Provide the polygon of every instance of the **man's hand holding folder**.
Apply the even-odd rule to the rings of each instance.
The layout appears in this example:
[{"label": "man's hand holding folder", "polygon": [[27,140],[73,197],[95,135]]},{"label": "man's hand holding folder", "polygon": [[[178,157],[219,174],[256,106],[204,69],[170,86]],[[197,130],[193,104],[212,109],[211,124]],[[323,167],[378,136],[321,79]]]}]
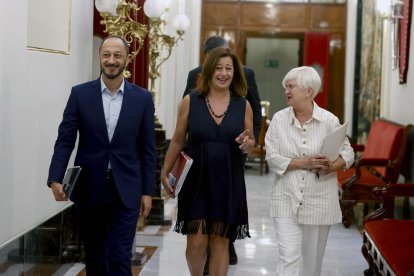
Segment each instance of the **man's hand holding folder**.
[{"label": "man's hand holding folder", "polygon": [[50,184],[50,186],[54,195],[56,201],[67,201],[70,197],[74,188],[78,181],[82,170],[82,168],[78,166],[76,166],[68,169],[62,182],[62,184],[55,181]]},{"label": "man's hand holding folder", "polygon": [[63,190],[63,186],[61,183],[55,182],[51,182],[50,186],[52,190],[54,197],[56,201],[67,201],[68,199],[66,196],[65,192]]}]

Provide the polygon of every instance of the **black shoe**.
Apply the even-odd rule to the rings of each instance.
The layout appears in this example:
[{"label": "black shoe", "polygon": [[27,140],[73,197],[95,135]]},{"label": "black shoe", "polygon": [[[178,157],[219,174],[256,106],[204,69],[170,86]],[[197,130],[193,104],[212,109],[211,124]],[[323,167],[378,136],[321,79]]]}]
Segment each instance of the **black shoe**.
[{"label": "black shoe", "polygon": [[236,265],[238,262],[238,258],[235,250],[234,243],[235,242],[229,242],[229,264],[232,265]]}]

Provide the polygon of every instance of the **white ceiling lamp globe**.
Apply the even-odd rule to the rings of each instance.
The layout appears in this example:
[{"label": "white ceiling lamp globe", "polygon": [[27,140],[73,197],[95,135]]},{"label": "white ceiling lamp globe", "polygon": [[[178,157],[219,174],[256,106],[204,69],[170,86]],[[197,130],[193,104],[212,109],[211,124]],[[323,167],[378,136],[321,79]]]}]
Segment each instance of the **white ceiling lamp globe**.
[{"label": "white ceiling lamp globe", "polygon": [[95,6],[96,8],[100,13],[105,12],[106,12],[106,6],[104,5],[104,1],[102,0],[95,0]]},{"label": "white ceiling lamp globe", "polygon": [[185,14],[178,14],[174,19],[173,23],[176,30],[179,31],[186,31],[188,28],[190,24],[190,22],[188,18]]},{"label": "white ceiling lamp globe", "polygon": [[147,0],[146,2],[145,0],[144,7],[143,5],[145,15],[150,18],[160,18],[165,11],[168,6],[169,2],[170,1],[164,0]]},{"label": "white ceiling lamp globe", "polygon": [[118,0],[95,0],[95,5],[97,9],[100,13],[105,13],[103,12],[109,13],[114,16],[118,15],[117,14],[117,12]]}]

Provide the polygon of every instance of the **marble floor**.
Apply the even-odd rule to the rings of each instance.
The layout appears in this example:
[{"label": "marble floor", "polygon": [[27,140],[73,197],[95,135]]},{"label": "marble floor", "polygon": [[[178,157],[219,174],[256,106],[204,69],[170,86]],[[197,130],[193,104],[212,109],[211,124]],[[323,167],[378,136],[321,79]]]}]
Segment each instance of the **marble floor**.
[{"label": "marble floor", "polygon": [[[273,176],[269,174],[260,176],[257,167],[246,168],[246,181],[248,200],[250,232],[251,238],[240,240],[235,242],[236,251],[238,256],[238,264],[230,266],[228,275],[243,276],[275,275],[277,254],[278,255],[273,222],[268,216],[269,199]],[[167,199],[165,203],[165,220],[172,220],[172,225],[148,225],[138,232],[135,241],[135,251],[146,256],[142,261],[143,265],[134,265],[132,269],[135,276],[189,276],[185,258],[185,236],[172,231],[177,205],[176,199]],[[358,230],[352,227],[348,229],[339,224],[332,227],[330,233],[324,259],[322,272],[322,276],[362,276],[367,264],[361,253],[362,237]],[[0,275],[27,275],[82,276],[86,275],[83,263],[66,263],[62,265],[47,266],[43,264],[9,264],[4,256],[0,256]]]},{"label": "marble floor", "polygon": [[[260,176],[255,168],[246,170],[246,181],[248,198],[249,218],[251,238],[235,242],[236,251],[238,255],[238,264],[230,266],[228,275],[241,275],[245,276],[274,275],[276,270],[277,246],[273,224],[267,213],[273,175],[269,174]],[[360,233],[354,228],[347,229],[338,224],[331,228],[323,264],[322,275],[329,276],[356,276],[363,275],[363,271],[368,267],[361,253],[362,238]],[[143,233],[137,232],[137,247],[153,246],[157,248],[152,256],[148,260],[139,274],[141,276],[185,276],[189,275],[184,254],[185,250],[185,236],[176,233],[171,230],[166,232],[161,236],[148,235],[144,229]],[[167,203],[168,208],[174,215],[175,200],[169,199]]]}]

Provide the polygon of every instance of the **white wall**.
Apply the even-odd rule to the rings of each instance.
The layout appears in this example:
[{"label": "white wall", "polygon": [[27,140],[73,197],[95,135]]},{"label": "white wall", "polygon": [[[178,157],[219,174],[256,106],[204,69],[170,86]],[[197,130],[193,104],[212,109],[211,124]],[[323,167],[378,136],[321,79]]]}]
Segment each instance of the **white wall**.
[{"label": "white wall", "polygon": [[[414,57],[414,26],[412,23],[410,35],[410,53],[407,80],[407,84],[399,84],[399,69],[391,70],[392,60],[392,45],[391,32],[388,30],[388,41],[384,41],[387,45],[385,54],[388,58],[387,62],[389,66],[384,66],[383,69],[386,73],[386,88],[384,92],[384,97],[386,100],[383,113],[384,117],[402,124],[407,124],[409,123],[414,124]],[[393,25],[389,25],[390,29]]]},{"label": "white wall", "polygon": [[2,0],[0,12],[0,113],[0,223],[0,247],[7,242],[41,223],[67,206],[67,203],[59,203],[55,202],[50,190],[46,185],[49,164],[58,127],[71,87],[78,83],[90,80],[92,76],[92,55],[93,1],[72,0],[71,27],[71,49],[69,55],[57,54],[27,50],[27,1]]},{"label": "white wall", "polygon": [[344,99],[344,121],[348,121],[349,125],[346,133],[350,136],[352,136],[353,122],[352,118],[353,114],[353,107],[354,85],[355,59],[356,28],[357,6],[357,0],[347,0],[347,23],[346,46],[345,78]]},{"label": "white wall", "polygon": [[[184,35],[184,40],[179,42],[174,48],[170,58],[161,66],[161,77],[156,84],[157,98],[155,101],[156,113],[166,132],[167,139],[172,138],[176,123],[178,107],[181,101],[186,84],[187,76],[189,71],[199,65],[199,61],[201,14],[201,0],[194,0],[190,1],[185,1],[185,13],[189,18],[190,22],[190,26]],[[174,16],[178,13],[178,4],[179,0],[172,0],[170,4],[170,9],[166,16],[167,24],[166,33],[173,36],[176,35],[172,24]]]}]

